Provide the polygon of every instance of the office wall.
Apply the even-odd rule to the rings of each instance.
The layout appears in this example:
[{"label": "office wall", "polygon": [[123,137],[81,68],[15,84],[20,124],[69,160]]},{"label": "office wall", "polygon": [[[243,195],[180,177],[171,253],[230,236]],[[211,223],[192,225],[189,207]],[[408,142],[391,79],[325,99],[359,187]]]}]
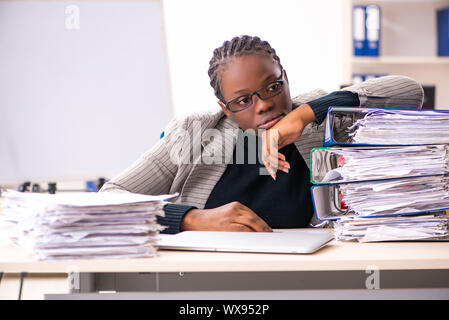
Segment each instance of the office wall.
[{"label": "office wall", "polygon": [[269,42],[275,48],[288,75],[292,95],[319,88],[329,91],[338,89],[343,80],[343,71],[344,65],[343,52],[346,48],[343,39],[343,2],[339,0],[275,0],[192,0],[188,1],[164,0],[164,9],[174,113],[178,115],[191,111],[212,110],[219,108],[210,86],[207,71],[213,50],[225,41],[242,34],[256,35]]},{"label": "office wall", "polygon": [[[215,0],[143,0],[139,1],[111,0],[102,1],[0,0],[0,157],[0,185],[6,182],[93,179],[99,176],[111,177],[126,167],[158,140],[160,133],[173,115],[218,108],[207,74],[208,64],[214,48],[236,35],[249,34],[268,40],[276,50],[288,73],[292,95],[319,88],[329,91],[339,88],[343,74],[342,15],[341,1],[329,0],[308,1],[302,0],[257,1]],[[78,21],[74,15],[74,8],[79,10]]]},{"label": "office wall", "polygon": [[0,1],[0,185],[10,181],[39,180],[95,179],[101,176],[110,177],[123,170],[154,144],[172,115],[171,111],[161,5],[160,1],[38,1]]}]

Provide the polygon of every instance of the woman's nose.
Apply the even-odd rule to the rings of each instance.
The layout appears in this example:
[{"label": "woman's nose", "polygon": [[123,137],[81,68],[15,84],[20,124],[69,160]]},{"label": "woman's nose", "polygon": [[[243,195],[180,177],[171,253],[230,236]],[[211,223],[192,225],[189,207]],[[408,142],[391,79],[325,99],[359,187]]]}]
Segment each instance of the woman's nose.
[{"label": "woman's nose", "polygon": [[255,95],[253,96],[253,100],[255,111],[259,114],[264,113],[273,109],[274,108],[274,104],[272,100],[271,99],[265,100],[260,99],[257,95]]}]

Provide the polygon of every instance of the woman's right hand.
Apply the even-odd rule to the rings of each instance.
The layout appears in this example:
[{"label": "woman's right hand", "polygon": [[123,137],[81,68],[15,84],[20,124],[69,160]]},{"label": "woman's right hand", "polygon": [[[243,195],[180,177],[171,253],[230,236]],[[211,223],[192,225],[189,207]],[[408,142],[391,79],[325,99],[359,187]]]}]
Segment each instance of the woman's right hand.
[{"label": "woman's right hand", "polygon": [[212,231],[231,231],[264,232],[272,232],[272,229],[267,225],[265,221],[261,218],[249,208],[239,202],[236,201],[219,207],[211,209],[192,209],[188,211],[182,219],[180,227],[181,231],[193,230]]}]

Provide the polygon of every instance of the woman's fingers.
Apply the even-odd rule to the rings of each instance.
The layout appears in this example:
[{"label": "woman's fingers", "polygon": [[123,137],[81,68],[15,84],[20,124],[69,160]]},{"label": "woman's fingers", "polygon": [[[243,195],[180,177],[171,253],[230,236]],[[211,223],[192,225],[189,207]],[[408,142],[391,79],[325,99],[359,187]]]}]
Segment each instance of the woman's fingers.
[{"label": "woman's fingers", "polygon": [[272,232],[271,228],[266,222],[250,209],[246,207],[243,207],[240,211],[239,209],[239,214],[234,217],[233,222],[234,223],[240,224],[245,226],[249,228],[253,231],[260,232]]},{"label": "woman's fingers", "polygon": [[263,162],[269,173],[275,180],[276,178],[276,172],[278,169],[288,173],[290,168],[290,164],[286,160],[285,155],[284,155],[278,151],[279,132],[276,128],[275,130],[270,130],[263,132],[262,137],[263,146],[262,151]]},{"label": "woman's fingers", "polygon": [[289,173],[290,165],[288,161],[285,161],[285,157],[282,153],[278,153],[278,157],[275,157],[271,155],[267,155],[264,159],[264,165],[267,169],[269,173],[275,180],[276,176],[276,172],[278,169],[285,172],[285,173]]},{"label": "woman's fingers", "polygon": [[276,170],[268,163],[270,162],[264,162],[264,165],[271,176],[275,181],[276,179]]},{"label": "woman's fingers", "polygon": [[278,152],[278,158],[285,161],[286,160],[285,155],[281,154],[283,153]]}]

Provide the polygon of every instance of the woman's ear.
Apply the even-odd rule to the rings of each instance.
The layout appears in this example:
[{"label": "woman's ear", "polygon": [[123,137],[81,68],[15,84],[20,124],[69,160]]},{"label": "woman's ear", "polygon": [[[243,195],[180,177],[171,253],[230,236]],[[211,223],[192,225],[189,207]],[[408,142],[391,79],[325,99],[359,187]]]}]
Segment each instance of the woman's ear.
[{"label": "woman's ear", "polygon": [[231,113],[226,107],[224,103],[220,100],[217,101],[217,102],[222,110],[228,118],[229,116],[230,118]]}]

